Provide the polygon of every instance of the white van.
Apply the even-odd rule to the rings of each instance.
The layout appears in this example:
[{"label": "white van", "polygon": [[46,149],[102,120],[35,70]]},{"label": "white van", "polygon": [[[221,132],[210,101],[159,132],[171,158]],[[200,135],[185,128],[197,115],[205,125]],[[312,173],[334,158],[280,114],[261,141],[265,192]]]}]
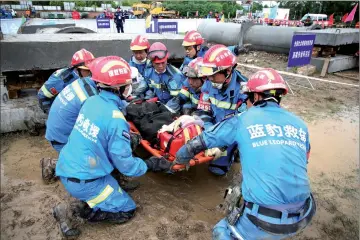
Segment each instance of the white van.
[{"label": "white van", "polygon": [[302,17],[300,21],[303,22],[307,19],[307,18],[309,15],[312,20],[313,21],[327,21],[328,19],[327,15],[325,14],[308,14],[310,13],[306,14]]}]

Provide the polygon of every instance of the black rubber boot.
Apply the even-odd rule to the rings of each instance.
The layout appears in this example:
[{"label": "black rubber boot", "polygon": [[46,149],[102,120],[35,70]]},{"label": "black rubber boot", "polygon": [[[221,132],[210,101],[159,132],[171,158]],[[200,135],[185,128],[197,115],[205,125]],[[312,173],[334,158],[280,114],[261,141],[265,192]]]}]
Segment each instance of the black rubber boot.
[{"label": "black rubber boot", "polygon": [[68,217],[68,207],[66,203],[61,203],[54,207],[53,210],[53,215],[59,224],[60,228],[60,230],[64,238],[69,239],[77,239],[79,236],[81,232],[77,229],[72,227],[70,221],[70,219]]},{"label": "black rubber boot", "polygon": [[58,178],[55,173],[56,163],[57,163],[57,159],[47,158],[42,158],[40,161],[42,176],[42,178],[45,184],[50,184],[55,182],[59,179]]},{"label": "black rubber boot", "polygon": [[240,157],[238,149],[237,148],[234,152],[234,162],[239,163],[240,163]]},{"label": "black rubber boot", "polygon": [[92,213],[92,217],[91,215],[88,220],[90,222],[105,222],[117,224],[121,224],[126,222],[130,220],[135,214],[135,210],[134,210],[127,212],[116,212],[116,213],[101,211],[102,210],[97,210],[97,211]]}]

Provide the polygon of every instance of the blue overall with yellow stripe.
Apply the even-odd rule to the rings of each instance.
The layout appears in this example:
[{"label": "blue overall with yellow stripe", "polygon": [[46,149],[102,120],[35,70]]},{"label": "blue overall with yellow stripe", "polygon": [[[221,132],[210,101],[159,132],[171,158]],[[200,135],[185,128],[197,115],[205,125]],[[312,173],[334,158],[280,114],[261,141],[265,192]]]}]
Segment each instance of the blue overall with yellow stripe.
[{"label": "blue overall with yellow stripe", "polygon": [[[135,209],[136,205],[132,198],[120,187],[118,183],[110,174],[116,167],[120,173],[130,177],[137,177],[146,173],[147,169],[145,162],[141,159],[133,156],[130,144],[130,127],[121,111],[124,107],[123,103],[119,97],[113,93],[103,90],[99,94],[88,99],[83,106],[80,111],[68,141],[60,153],[58,161],[56,165],[56,175],[59,176],[66,190],[74,197],[87,203],[94,211],[98,210],[115,213],[118,212],[127,212]],[[79,179],[79,182],[72,181],[73,178]]]},{"label": "blue overall with yellow stripe", "polygon": [[[255,218],[268,223],[273,224],[279,229],[285,229],[291,224],[295,224],[317,211],[311,195],[309,179],[307,172],[307,161],[310,150],[310,145],[308,129],[305,123],[298,117],[284,109],[274,102],[267,103],[252,107],[245,112],[217,124],[201,134],[207,148],[230,146],[236,143],[240,153],[243,180],[241,185],[242,196],[245,201],[245,207],[241,216],[232,227],[226,219],[222,219],[213,229],[213,240],[232,240],[236,234],[247,240],[258,239],[283,239],[291,237],[294,233],[287,233],[277,234],[262,230],[251,220]],[[301,225],[302,229],[310,222]],[[264,211],[264,207],[271,210]]]},{"label": "blue overall with yellow stripe", "polygon": [[[232,70],[231,80],[226,89],[219,90],[215,88],[213,88],[210,81],[206,81],[202,87],[201,91],[202,91],[201,97],[197,108],[205,112],[208,112],[213,118],[205,122],[204,129],[208,129],[216,123],[218,123],[228,118],[232,117],[236,114],[247,109],[244,102],[247,97],[246,95],[241,93],[241,82],[247,82],[247,78],[242,75],[238,70]],[[228,171],[231,166],[233,162],[233,155],[236,145],[237,144],[232,144],[227,147],[226,151],[223,152],[223,156],[212,162],[209,167],[209,170],[213,173],[217,175],[224,175]]]},{"label": "blue overall with yellow stripe", "polygon": [[177,112],[180,108],[178,101],[176,101],[174,97],[178,95],[181,89],[183,82],[185,79],[184,75],[180,71],[180,70],[173,66],[168,64],[164,73],[160,73],[156,72],[155,68],[151,67],[146,68],[144,78],[140,83],[137,89],[135,90],[134,95],[139,96],[145,94],[145,99],[149,99],[155,97],[157,97],[160,102],[166,105]]},{"label": "blue overall with yellow stripe", "polygon": [[60,152],[63,147],[67,142],[70,134],[74,126],[76,120],[78,116],[80,110],[82,106],[88,98],[94,95],[98,94],[95,83],[89,76],[85,78],[80,78],[73,82],[69,85],[65,87],[55,99],[50,110],[47,121],[46,128],[45,138],[51,143],[53,147],[56,151]]},{"label": "blue overall with yellow stripe", "polygon": [[58,70],[54,72],[38,91],[38,98],[40,107],[44,112],[45,113],[49,113],[50,108],[57,94],[61,92],[66,86],[70,84],[74,81],[79,78],[78,74],[76,70],[71,68],[64,68]]},{"label": "blue overall with yellow stripe", "polygon": [[187,80],[185,80],[182,88],[180,91],[178,96],[180,100],[180,104],[182,105],[182,110],[187,109],[196,110],[200,98],[201,92],[202,91],[197,92],[191,87]]}]

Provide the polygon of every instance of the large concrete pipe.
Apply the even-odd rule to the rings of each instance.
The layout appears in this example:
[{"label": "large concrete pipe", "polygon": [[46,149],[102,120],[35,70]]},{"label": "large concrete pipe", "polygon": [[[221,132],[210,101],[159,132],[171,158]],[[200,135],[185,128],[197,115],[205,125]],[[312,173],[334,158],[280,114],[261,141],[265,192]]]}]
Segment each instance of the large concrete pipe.
[{"label": "large concrete pipe", "polygon": [[249,43],[252,44],[252,48],[256,50],[262,50],[270,52],[283,53],[288,53],[291,43],[293,34],[297,31],[305,30],[307,28],[289,27],[283,27],[255,25],[251,23],[246,23],[240,24],[230,23],[208,22],[204,21],[199,25],[198,30],[207,41],[227,45],[240,45]]},{"label": "large concrete pipe", "polygon": [[245,33],[243,41],[244,44],[248,43],[252,44],[252,48],[257,50],[270,52],[283,53],[288,53],[291,46],[292,38],[295,32],[307,29],[305,28],[294,27],[290,27],[268,26],[256,25],[249,28]]},{"label": "large concrete pipe", "polygon": [[242,25],[241,24],[229,23],[223,23],[206,21],[202,21],[198,27],[198,29],[197,29],[206,40],[208,42],[213,42],[221,44],[230,45],[237,45],[239,44],[239,40],[242,39],[241,35],[241,29]]}]

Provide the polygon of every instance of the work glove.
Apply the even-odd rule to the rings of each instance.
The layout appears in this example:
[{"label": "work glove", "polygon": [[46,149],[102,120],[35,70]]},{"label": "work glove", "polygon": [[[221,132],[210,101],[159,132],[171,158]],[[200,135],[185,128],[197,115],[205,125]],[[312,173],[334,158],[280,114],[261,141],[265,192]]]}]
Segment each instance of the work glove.
[{"label": "work glove", "polygon": [[223,154],[226,154],[226,151],[222,151],[218,148],[210,148],[212,149],[207,149],[205,152],[205,156],[212,157],[214,157],[213,161],[214,160],[216,160],[221,157],[225,155]]},{"label": "work glove", "polygon": [[247,53],[251,50],[250,49],[251,44],[244,44],[240,46],[239,45],[235,47],[234,52],[235,55],[237,56],[242,53]]},{"label": "work glove", "polygon": [[157,172],[161,172],[161,171],[165,172],[169,172],[174,164],[171,162],[162,157],[161,158],[153,156],[146,160],[145,159],[146,166],[147,164],[148,171]]},{"label": "work glove", "polygon": [[142,139],[141,135],[133,132],[130,132],[130,142],[132,151],[134,151],[140,143],[140,142]]}]

